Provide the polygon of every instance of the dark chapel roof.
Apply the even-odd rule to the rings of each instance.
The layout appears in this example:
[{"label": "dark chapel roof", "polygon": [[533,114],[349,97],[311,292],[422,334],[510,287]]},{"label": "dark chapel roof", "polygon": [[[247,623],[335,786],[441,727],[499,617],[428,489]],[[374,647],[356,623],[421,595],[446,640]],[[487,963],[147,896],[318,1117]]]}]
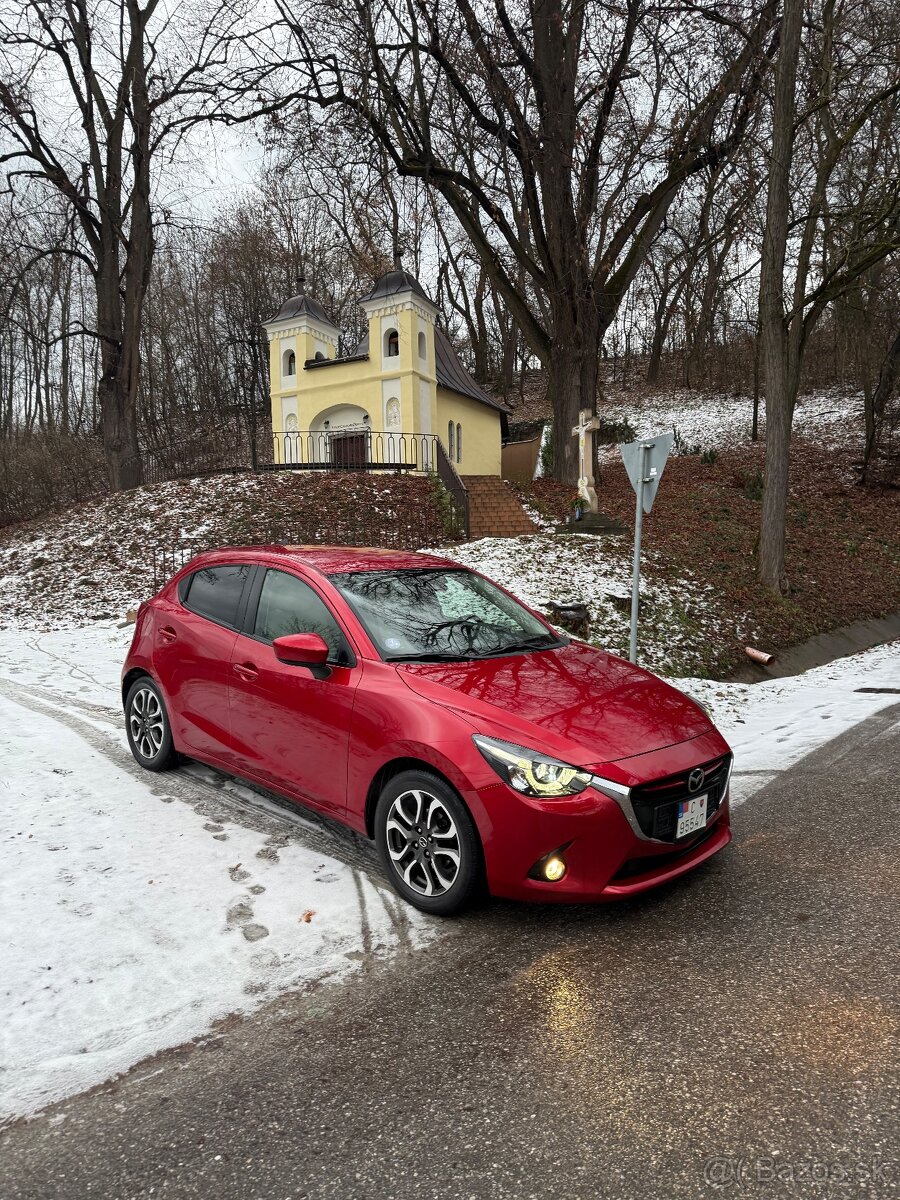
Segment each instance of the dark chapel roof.
[{"label": "dark chapel roof", "polygon": [[333,322],[328,316],[321,304],[306,294],[300,293],[284,302],[276,315],[271,319],[270,323],[299,317],[304,315],[330,327],[337,329]]},{"label": "dark chapel roof", "polygon": [[416,278],[408,272],[398,266],[391,271],[378,278],[369,292],[360,298],[360,303],[388,297],[404,292],[409,291],[423,299],[433,307],[438,308],[424,290]]}]

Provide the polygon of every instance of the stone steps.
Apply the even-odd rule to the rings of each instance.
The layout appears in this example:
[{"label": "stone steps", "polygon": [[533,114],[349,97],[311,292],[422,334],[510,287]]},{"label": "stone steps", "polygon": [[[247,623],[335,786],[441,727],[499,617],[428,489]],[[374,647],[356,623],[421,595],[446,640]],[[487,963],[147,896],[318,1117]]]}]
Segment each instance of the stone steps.
[{"label": "stone steps", "polygon": [[504,480],[497,476],[464,476],[463,481],[469,496],[469,533],[471,538],[516,536],[535,532],[535,527],[524,511],[516,494]]}]

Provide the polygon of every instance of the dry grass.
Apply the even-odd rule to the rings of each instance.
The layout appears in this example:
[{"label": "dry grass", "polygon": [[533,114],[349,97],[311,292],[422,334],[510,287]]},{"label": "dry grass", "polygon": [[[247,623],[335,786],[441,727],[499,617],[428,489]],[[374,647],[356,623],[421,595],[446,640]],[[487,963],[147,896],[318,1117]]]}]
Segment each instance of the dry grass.
[{"label": "dry grass", "polygon": [[[761,634],[759,648],[773,652],[856,620],[877,617],[900,610],[900,489],[861,488],[853,483],[851,454],[800,441],[794,444],[788,517],[786,565],[791,591],[781,599],[761,586],[756,577],[756,554],[760,515],[759,484],[763,461],[762,445],[721,452],[711,465],[694,456],[670,457],[653,512],[644,522],[644,547],[659,554],[656,569],[676,579],[683,570],[715,588],[735,624],[722,629],[718,646],[711,647],[709,667],[725,669],[742,661],[742,648],[734,628],[748,612]],[[599,494],[602,511],[633,527],[635,497],[620,460],[604,466]],[[526,490],[530,501],[547,514],[563,518],[572,495],[571,487],[538,480]]]}]

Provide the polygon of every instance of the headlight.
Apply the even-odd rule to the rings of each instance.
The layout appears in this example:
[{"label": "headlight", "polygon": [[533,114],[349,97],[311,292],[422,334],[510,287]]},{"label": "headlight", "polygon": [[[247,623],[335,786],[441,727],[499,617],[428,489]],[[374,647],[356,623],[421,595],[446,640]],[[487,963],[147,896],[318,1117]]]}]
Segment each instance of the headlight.
[{"label": "headlight", "polygon": [[535,797],[551,798],[579,794],[590,784],[592,777],[590,773],[527,748],[480,735],[474,735],[473,739],[482,754],[501,779],[522,794]]}]

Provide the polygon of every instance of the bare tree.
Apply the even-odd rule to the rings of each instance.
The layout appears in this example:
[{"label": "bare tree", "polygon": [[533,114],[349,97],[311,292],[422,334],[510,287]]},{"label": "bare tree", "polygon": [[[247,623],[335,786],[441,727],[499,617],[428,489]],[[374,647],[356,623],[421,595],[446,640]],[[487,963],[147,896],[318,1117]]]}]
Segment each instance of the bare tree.
[{"label": "bare tree", "polygon": [[805,347],[820,318],[834,301],[853,289],[871,268],[900,247],[900,176],[896,170],[900,92],[900,23],[895,7],[880,0],[821,0],[804,27],[804,0],[786,0],[773,104],[767,211],[760,279],[760,324],[766,397],[766,461],[759,549],[759,579],[774,591],[786,591],[785,532],[791,429]]},{"label": "bare tree", "polygon": [[760,548],[760,575],[763,580],[779,590],[782,584],[791,402],[789,398],[787,330],[784,315],[784,290],[790,210],[789,205],[790,173],[796,111],[796,86],[802,28],[803,0],[786,0],[776,69],[772,119],[772,149],[769,173],[766,225],[761,259],[759,322],[766,382],[766,427],[767,437],[766,484],[763,499],[763,526],[772,531]]},{"label": "bare tree", "polygon": [[248,0],[218,0],[210,10],[143,0],[5,0],[0,5],[0,130],[8,147],[0,157],[11,185],[25,178],[38,181],[64,199],[79,230],[79,243],[47,251],[74,255],[88,266],[97,296],[93,328],[82,331],[99,342],[100,371],[96,389],[111,488],[130,488],[141,481],[137,413],[141,324],[154,250],[154,175],[170,166],[184,132],[197,122],[223,115],[223,104],[235,98],[230,72],[247,30]]},{"label": "bare tree", "polygon": [[468,0],[390,0],[376,6],[365,0],[337,0],[326,8],[308,1],[298,6],[281,3],[281,12],[296,41],[294,94],[299,101],[339,116],[386,151],[397,175],[420,179],[439,193],[457,219],[533,353],[545,364],[555,424],[554,474],[573,481],[578,471],[570,430],[581,406],[596,406],[599,346],[681,187],[692,175],[728,159],[743,137],[757,100],[777,13],[776,0],[761,0],[724,13],[719,5],[666,8],[629,0],[619,9],[578,0],[533,0],[511,9],[503,0],[477,7]]}]

